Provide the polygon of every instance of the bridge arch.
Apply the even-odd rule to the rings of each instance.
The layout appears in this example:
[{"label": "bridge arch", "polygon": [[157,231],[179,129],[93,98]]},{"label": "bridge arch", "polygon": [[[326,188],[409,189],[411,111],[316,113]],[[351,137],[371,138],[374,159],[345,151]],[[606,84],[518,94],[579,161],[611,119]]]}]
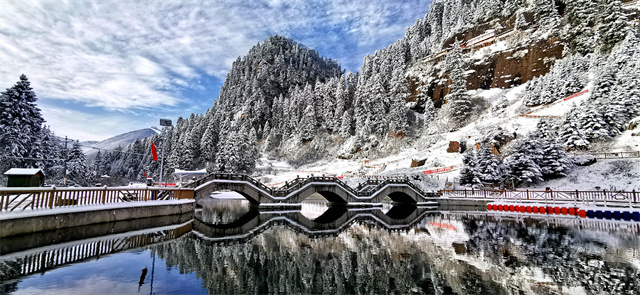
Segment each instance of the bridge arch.
[{"label": "bridge arch", "polygon": [[264,192],[248,183],[244,182],[230,182],[222,180],[213,180],[199,186],[195,190],[195,198],[198,200],[210,196],[213,192],[228,190],[237,193],[245,198],[253,205],[257,205],[266,202],[270,202],[272,198],[267,192]]},{"label": "bridge arch", "polygon": [[411,204],[415,204],[422,201],[423,197],[413,189],[406,185],[388,184],[376,192],[372,196],[371,202],[378,203],[382,202],[385,197],[389,197],[393,202],[400,203]]},{"label": "bridge arch", "polygon": [[319,184],[310,184],[305,186],[298,191],[293,197],[287,201],[290,203],[300,203],[312,195],[317,193],[327,200],[328,202],[336,204],[345,204],[349,203],[352,199],[351,195],[335,183],[323,183]]}]

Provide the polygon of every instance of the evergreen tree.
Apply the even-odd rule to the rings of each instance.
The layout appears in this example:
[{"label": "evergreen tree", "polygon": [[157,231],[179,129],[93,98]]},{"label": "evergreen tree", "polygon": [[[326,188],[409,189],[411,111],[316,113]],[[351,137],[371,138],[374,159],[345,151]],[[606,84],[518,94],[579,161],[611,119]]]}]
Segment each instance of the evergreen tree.
[{"label": "evergreen tree", "polygon": [[25,75],[21,75],[20,80],[13,86],[0,94],[0,155],[3,159],[0,162],[0,170],[5,171],[12,167],[36,167],[36,161],[32,159],[38,158],[37,152],[40,144],[40,138],[44,121],[38,108],[35,103],[37,100],[36,94],[31,87],[29,81]]},{"label": "evergreen tree", "polygon": [[447,56],[446,65],[449,70],[449,77],[452,81],[450,86],[451,92],[445,97],[450,105],[450,116],[456,124],[461,125],[469,115],[471,110],[471,103],[469,94],[467,92],[465,69],[466,69],[466,62],[459,42],[457,40],[453,45],[454,47],[451,53]]},{"label": "evergreen tree", "polygon": [[551,139],[540,140],[542,151],[541,158],[538,163],[540,167],[542,175],[546,179],[562,176],[566,176],[566,174],[570,169],[570,162],[567,158],[567,154],[562,145],[558,143]]},{"label": "evergreen tree", "polygon": [[515,185],[527,184],[533,184],[542,181],[542,170],[538,163],[542,157],[542,150],[539,141],[531,138],[526,139],[519,139],[514,142],[511,149],[511,152],[505,160],[505,164],[509,175],[507,179]]},{"label": "evergreen tree", "polygon": [[92,172],[88,170],[86,157],[82,151],[80,144],[76,141],[73,146],[69,153],[67,161],[67,173],[69,181],[68,185],[69,184],[74,184],[82,186],[87,186],[95,180]]},{"label": "evergreen tree", "polygon": [[622,5],[620,0],[599,0],[599,6],[600,10],[598,16],[600,18],[599,37],[599,42],[603,51],[608,52],[618,43],[624,39],[629,29],[629,27],[626,22],[626,17],[622,9]]},{"label": "evergreen tree", "polygon": [[503,179],[505,172],[504,166],[502,162],[502,158],[498,155],[493,154],[493,150],[491,144],[482,144],[476,155],[476,159],[477,163],[475,169],[479,179],[485,183],[499,184]]},{"label": "evergreen tree", "polygon": [[480,177],[479,179],[478,174],[476,167],[478,163],[477,158],[477,154],[475,150],[471,149],[466,151],[463,156],[463,166],[460,173],[460,184],[477,184],[481,183]]},{"label": "evergreen tree", "polygon": [[348,110],[343,112],[342,120],[339,132],[341,137],[346,138],[350,137],[352,134],[352,120],[350,112]]}]

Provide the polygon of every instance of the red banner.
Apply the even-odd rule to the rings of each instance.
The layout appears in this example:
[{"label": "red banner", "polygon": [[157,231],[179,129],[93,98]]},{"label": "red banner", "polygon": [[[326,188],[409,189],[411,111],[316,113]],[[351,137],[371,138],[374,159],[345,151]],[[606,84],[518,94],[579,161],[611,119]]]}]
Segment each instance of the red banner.
[{"label": "red banner", "polygon": [[424,174],[428,174],[439,173],[453,170],[454,166],[450,166],[448,167],[440,168],[424,171]]},{"label": "red banner", "polygon": [[158,155],[157,156],[157,151],[156,147],[152,141],[152,147],[151,145],[152,151],[153,161],[157,161]]}]

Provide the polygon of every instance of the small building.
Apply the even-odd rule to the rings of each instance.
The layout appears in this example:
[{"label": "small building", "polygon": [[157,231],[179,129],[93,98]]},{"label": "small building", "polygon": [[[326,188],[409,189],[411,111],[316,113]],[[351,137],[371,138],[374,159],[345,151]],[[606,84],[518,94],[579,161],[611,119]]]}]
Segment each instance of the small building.
[{"label": "small building", "polygon": [[44,182],[44,173],[40,169],[34,168],[11,168],[3,174],[8,177],[7,183],[7,187],[36,187],[43,186]]},{"label": "small building", "polygon": [[[207,174],[207,173],[206,169],[204,169],[193,171],[189,171],[185,170],[175,169],[174,174],[179,177],[179,183],[182,184],[183,182],[183,177],[187,177],[188,181],[193,180],[197,177],[203,176],[203,175]],[[188,178],[190,177],[191,179]]]}]

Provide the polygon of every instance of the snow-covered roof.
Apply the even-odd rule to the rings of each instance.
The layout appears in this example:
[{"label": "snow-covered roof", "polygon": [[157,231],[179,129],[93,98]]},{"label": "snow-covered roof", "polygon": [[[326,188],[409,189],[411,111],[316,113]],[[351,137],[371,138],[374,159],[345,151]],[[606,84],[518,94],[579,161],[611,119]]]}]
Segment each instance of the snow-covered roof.
[{"label": "snow-covered roof", "polygon": [[38,173],[38,172],[42,172],[41,169],[33,168],[12,168],[10,169],[3,174],[6,175],[34,175]]},{"label": "snow-covered roof", "polygon": [[179,175],[203,175],[207,173],[206,169],[204,169],[192,171],[183,170],[175,169],[175,170],[174,174]]}]

